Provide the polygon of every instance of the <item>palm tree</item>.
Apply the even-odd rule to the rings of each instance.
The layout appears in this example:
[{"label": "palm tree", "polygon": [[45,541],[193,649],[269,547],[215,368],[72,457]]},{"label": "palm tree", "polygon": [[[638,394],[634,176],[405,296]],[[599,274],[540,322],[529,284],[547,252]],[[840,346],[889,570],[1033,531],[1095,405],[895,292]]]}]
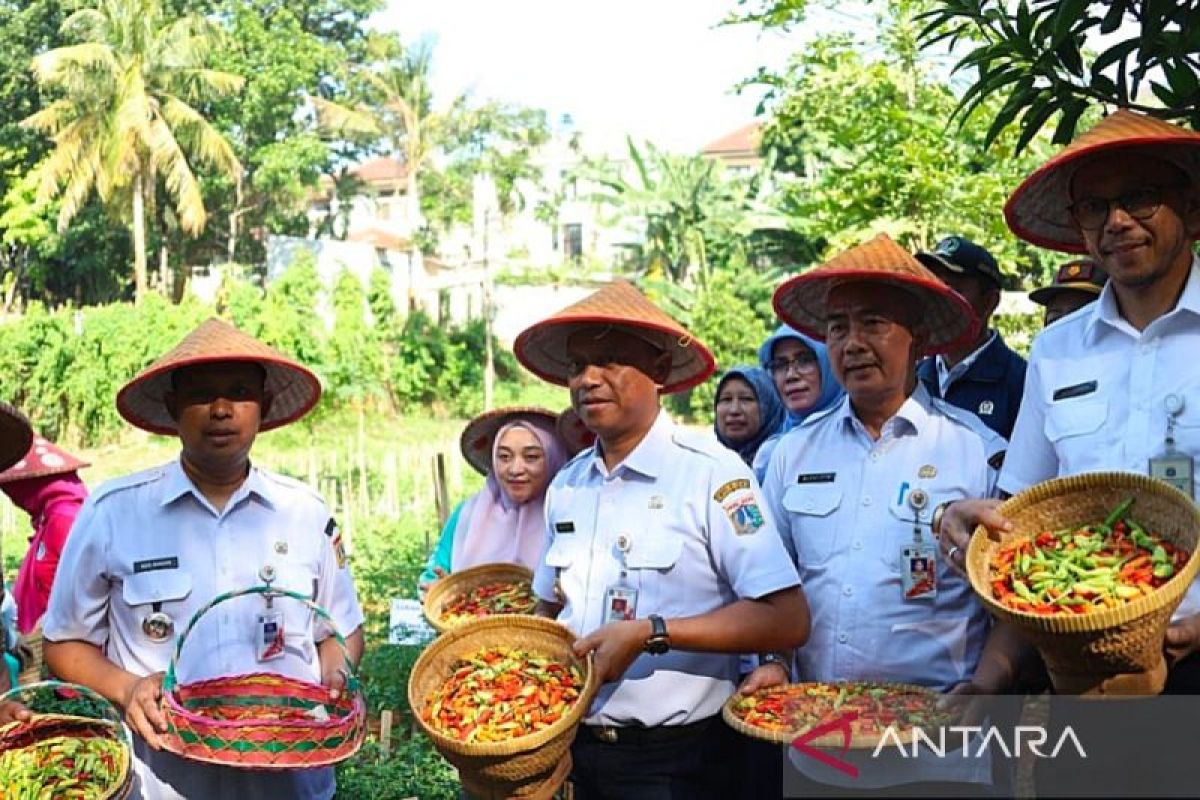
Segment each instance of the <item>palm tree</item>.
[{"label": "palm tree", "polygon": [[356,75],[365,85],[367,98],[350,106],[319,97],[313,98],[322,126],[336,134],[363,135],[385,140],[393,152],[401,155],[406,168],[406,215],[415,233],[423,224],[420,200],[419,176],[449,124],[454,109],[463,104],[464,98],[458,97],[447,112],[434,112],[429,77],[433,49],[425,43],[402,49],[394,39],[374,38],[370,46],[378,63],[364,67]]},{"label": "palm tree", "polygon": [[231,145],[193,106],[199,101],[232,94],[242,86],[241,77],[203,67],[219,40],[217,28],[197,14],[167,21],[160,0],[99,0],[98,6],[74,12],[63,24],[64,35],[81,43],[44,52],[33,60],[33,72],[42,87],[60,96],[21,124],[50,135],[56,147],[39,167],[39,199],[61,198],[58,226],[64,230],[94,190],[106,204],[128,204],[134,246],[136,298],[139,303],[147,292],[145,213],[148,197],[153,197],[160,175],[182,230],[194,237],[203,231],[207,217],[199,181],[189,165],[188,156],[239,181],[242,170]]}]

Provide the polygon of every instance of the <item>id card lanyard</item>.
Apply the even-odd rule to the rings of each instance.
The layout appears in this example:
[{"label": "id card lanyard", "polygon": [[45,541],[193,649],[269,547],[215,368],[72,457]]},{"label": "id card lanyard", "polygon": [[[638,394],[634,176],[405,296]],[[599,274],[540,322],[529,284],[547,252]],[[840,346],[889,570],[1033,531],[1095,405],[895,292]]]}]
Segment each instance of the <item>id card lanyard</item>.
[{"label": "id card lanyard", "polygon": [[269,589],[276,576],[276,570],[271,565],[264,565],[258,574],[265,584],[269,590],[263,594],[265,601],[265,609],[257,614],[254,633],[256,658],[260,663],[278,659],[284,655],[285,643],[285,631],[283,614],[273,606],[273,600],[277,595]]},{"label": "id card lanyard", "polygon": [[931,538],[925,538],[924,529],[929,525],[922,517],[929,504],[929,495],[923,489],[917,488],[908,493],[908,504],[914,513],[912,541],[901,548],[901,573],[904,602],[930,602],[936,600],[937,588],[937,547]]},{"label": "id card lanyard", "polygon": [[604,612],[604,623],[636,619],[638,589],[631,585],[628,577],[627,556],[632,544],[631,537],[623,532],[616,537],[616,546],[620,560],[620,574],[618,580],[607,588],[605,593]]},{"label": "id card lanyard", "polygon": [[1167,425],[1163,452],[1149,459],[1149,475],[1173,486],[1193,498],[1194,461],[1192,456],[1177,449],[1174,434],[1177,417],[1182,413],[1185,401],[1181,395],[1171,393],[1162,400],[1167,416]]}]

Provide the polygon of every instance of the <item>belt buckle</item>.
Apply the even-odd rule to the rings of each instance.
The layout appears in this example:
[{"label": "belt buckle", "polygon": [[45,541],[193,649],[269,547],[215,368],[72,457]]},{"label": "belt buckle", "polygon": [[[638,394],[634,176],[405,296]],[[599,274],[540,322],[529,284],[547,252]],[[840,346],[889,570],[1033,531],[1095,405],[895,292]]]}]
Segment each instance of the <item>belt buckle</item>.
[{"label": "belt buckle", "polygon": [[611,744],[617,743],[619,738],[617,728],[610,726],[600,726],[593,729],[593,733],[597,739],[603,742]]}]

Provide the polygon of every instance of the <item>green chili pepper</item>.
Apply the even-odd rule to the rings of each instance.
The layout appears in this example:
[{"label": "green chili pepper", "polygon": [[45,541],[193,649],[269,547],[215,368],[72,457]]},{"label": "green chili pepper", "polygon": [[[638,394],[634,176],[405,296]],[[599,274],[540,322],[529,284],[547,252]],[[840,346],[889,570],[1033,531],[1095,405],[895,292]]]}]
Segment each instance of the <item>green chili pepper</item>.
[{"label": "green chili pepper", "polygon": [[1115,523],[1124,518],[1127,513],[1134,503],[1135,498],[1131,496],[1114,508],[1104,520],[1104,525],[1111,529]]}]

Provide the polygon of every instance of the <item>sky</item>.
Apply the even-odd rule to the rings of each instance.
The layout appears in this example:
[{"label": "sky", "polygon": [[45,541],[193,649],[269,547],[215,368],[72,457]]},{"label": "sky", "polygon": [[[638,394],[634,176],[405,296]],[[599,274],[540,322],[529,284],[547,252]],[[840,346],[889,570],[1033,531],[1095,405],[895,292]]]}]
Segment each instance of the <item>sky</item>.
[{"label": "sky", "polygon": [[716,26],[735,4],[735,0],[401,0],[390,0],[389,7],[372,21],[379,28],[398,31],[406,42],[429,36],[435,41],[433,60],[435,99],[470,90],[474,96],[513,102],[545,109],[553,122],[570,113],[577,128],[606,142],[618,141],[625,132],[678,152],[693,151],[752,120],[762,90],[751,89],[739,96],[732,93],[733,86],[762,66],[780,68],[805,34],[764,34],[754,25]]}]

